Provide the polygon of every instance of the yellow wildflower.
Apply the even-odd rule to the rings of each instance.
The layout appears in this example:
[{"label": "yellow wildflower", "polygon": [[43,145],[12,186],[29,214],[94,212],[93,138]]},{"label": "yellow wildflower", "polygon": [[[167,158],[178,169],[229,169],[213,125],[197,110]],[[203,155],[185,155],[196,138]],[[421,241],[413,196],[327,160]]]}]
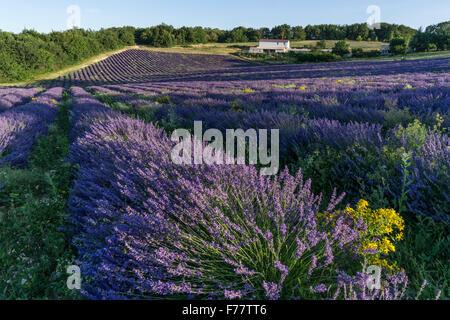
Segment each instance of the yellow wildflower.
[{"label": "yellow wildflower", "polygon": [[[387,255],[391,252],[395,252],[395,246],[393,242],[402,240],[404,236],[402,231],[405,229],[403,218],[393,209],[383,209],[373,210],[369,208],[369,203],[365,200],[360,200],[354,209],[348,206],[344,211],[344,214],[352,217],[356,220],[362,219],[367,226],[367,231],[361,234],[363,238],[361,245],[362,251],[361,253],[370,260],[372,264],[377,264],[383,266],[388,266],[388,263],[380,258],[380,254]],[[370,252],[376,249],[376,253]]]}]

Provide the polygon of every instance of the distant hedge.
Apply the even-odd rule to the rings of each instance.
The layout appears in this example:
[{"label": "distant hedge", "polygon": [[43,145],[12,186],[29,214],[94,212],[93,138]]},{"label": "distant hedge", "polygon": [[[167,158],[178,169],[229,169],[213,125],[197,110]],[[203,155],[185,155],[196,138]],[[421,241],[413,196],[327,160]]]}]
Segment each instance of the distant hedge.
[{"label": "distant hedge", "polygon": [[296,62],[298,63],[317,62],[326,62],[341,61],[342,59],[340,56],[332,53],[326,52],[308,52],[302,53],[304,52],[300,53],[295,53]]},{"label": "distant hedge", "polygon": [[369,58],[376,57],[380,56],[381,52],[381,51],[376,49],[374,50],[367,51],[363,51],[363,48],[356,48],[352,49],[352,56],[356,58]]},{"label": "distant hedge", "polygon": [[25,30],[19,34],[14,34],[0,31],[0,82],[17,81],[21,81],[29,79],[36,75],[57,70],[63,67],[71,65],[104,52],[118,49],[135,44],[135,29],[132,27],[117,28],[103,29],[99,31],[94,31],[75,29],[62,32],[54,32],[47,34],[41,34],[32,30]]}]

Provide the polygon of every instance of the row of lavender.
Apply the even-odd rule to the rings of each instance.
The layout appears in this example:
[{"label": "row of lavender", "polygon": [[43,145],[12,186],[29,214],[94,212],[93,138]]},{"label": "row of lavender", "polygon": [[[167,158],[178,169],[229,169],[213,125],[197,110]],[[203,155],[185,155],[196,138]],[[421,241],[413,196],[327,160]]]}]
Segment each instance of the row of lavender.
[{"label": "row of lavender", "polygon": [[55,84],[61,85],[61,83],[84,85],[91,83],[126,82],[141,82],[150,80],[153,76],[160,77],[166,77],[169,75],[195,74],[206,75],[212,70],[222,70],[230,68],[249,66],[249,64],[241,60],[230,57],[218,55],[205,55],[153,52],[145,50],[127,50],[127,51],[114,55],[100,62],[82,69],[66,76],[61,76]]},{"label": "row of lavender", "polygon": [[153,52],[142,50],[129,50],[108,58],[100,62],[55,80],[50,84],[59,86],[82,85],[125,83],[140,83],[148,81],[220,81],[247,81],[310,78],[380,75],[395,75],[401,73],[417,74],[435,72],[445,72],[448,68],[448,58],[411,61],[383,62],[352,62],[275,66],[265,66],[253,64],[227,56],[186,54]]},{"label": "row of lavender", "polygon": [[28,156],[32,148],[39,139],[47,134],[49,126],[53,123],[56,118],[58,112],[57,105],[62,96],[63,88],[57,87],[48,90],[29,103],[9,110],[0,115],[0,165],[7,164],[18,167],[23,167],[26,165]]},{"label": "row of lavender", "polygon": [[450,126],[449,110],[450,102],[450,83],[447,74],[427,74],[409,75],[408,74],[393,76],[305,79],[271,81],[199,82],[184,82],[110,85],[102,87],[96,86],[90,88],[96,91],[115,95],[117,100],[137,106],[147,104],[141,99],[131,99],[128,95],[139,95],[144,97],[161,96],[168,96],[173,105],[192,106],[224,111],[234,105],[235,111],[245,111],[264,110],[308,115],[313,118],[324,118],[345,121],[366,121],[376,123],[399,122],[411,120],[408,111],[425,123],[433,122],[437,112],[445,118],[444,126]]},{"label": "row of lavender", "polygon": [[0,88],[0,112],[3,112],[14,107],[19,105],[24,104],[33,98],[37,94],[41,91],[39,88]]},{"label": "row of lavender", "polygon": [[[370,295],[365,290],[366,276],[350,268],[348,264],[358,266],[361,231],[368,227],[360,220],[346,217],[335,211],[337,219],[317,223],[321,197],[311,193],[311,180],[304,181],[301,171],[293,177],[286,170],[276,179],[262,178],[253,166],[177,166],[169,159],[173,143],[161,129],[115,112],[101,104],[78,86],[71,90],[74,99],[73,112],[72,144],[70,150],[70,160],[79,167],[68,207],[71,213],[69,230],[79,253],[79,261],[84,279],[83,292],[87,297],[96,299],[159,298],[164,297],[226,299],[286,299],[330,296],[329,288],[354,287],[352,298],[399,297],[400,287],[406,280],[404,274],[399,274],[380,292]],[[342,198],[334,195],[326,209],[332,214]],[[338,290],[333,297],[341,297]]]},{"label": "row of lavender", "polygon": [[[195,119],[203,122],[204,127],[225,130],[229,128],[277,128],[281,130],[281,162],[295,172],[300,166],[308,177],[315,177],[316,192],[326,191],[331,194],[333,185],[349,194],[348,200],[354,202],[363,197],[380,206],[393,206],[403,210],[403,205],[410,212],[448,221],[450,156],[449,142],[447,133],[450,126],[450,78],[448,73],[407,73],[384,76],[366,76],[362,77],[295,79],[271,81],[234,81],[154,82],[142,84],[95,86],[89,88],[114,106],[117,101],[133,107],[133,112],[144,119],[159,123],[169,131],[178,128],[191,128]],[[384,66],[390,70],[397,64],[391,63]],[[397,202],[406,196],[405,203]],[[416,61],[419,66],[426,62]],[[413,121],[419,119],[423,124]],[[124,108],[116,104],[118,109]]]}]

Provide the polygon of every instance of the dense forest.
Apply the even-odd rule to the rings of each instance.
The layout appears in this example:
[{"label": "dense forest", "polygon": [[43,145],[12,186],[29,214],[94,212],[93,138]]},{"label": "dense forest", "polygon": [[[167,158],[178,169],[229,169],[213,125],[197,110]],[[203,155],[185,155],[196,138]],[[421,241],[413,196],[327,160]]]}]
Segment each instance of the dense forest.
[{"label": "dense forest", "polygon": [[60,32],[52,32],[48,34],[42,34],[32,30],[25,30],[19,34],[0,31],[0,82],[25,80],[30,79],[37,75],[56,70],[72,65],[98,54],[136,44],[160,47],[168,47],[176,45],[187,45],[205,43],[228,43],[251,42],[257,41],[262,38],[283,38],[293,40],[338,40],[377,41],[390,42],[402,39],[396,46],[400,52],[409,46],[416,51],[445,50],[450,48],[450,40],[449,21],[418,30],[402,25],[381,23],[380,29],[370,30],[366,24],[338,25],[328,24],[302,27],[298,26],[280,25],[271,29],[267,28],[256,29],[252,28],[238,27],[231,30],[226,30],[198,27],[185,27],[177,28],[164,24],[148,28],[141,28],[127,27],[103,29],[96,31],[77,29]]},{"label": "dense forest", "polygon": [[54,32],[47,34],[42,34],[32,30],[25,30],[19,34],[14,34],[0,31],[0,81],[26,80],[36,75],[60,69],[60,68],[71,65],[104,52],[118,49],[126,46],[135,44],[135,29],[131,27],[126,27],[122,28],[117,28],[103,29],[99,31],[92,31],[79,29],[75,29],[62,32]]}]

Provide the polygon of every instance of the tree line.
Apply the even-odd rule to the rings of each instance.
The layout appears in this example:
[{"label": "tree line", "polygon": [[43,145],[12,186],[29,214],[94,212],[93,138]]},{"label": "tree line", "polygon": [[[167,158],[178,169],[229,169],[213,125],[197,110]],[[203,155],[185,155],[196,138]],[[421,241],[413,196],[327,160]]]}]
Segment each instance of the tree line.
[{"label": "tree line", "polygon": [[104,52],[115,50],[131,45],[135,45],[135,28],[131,27],[124,27],[122,28],[112,28],[96,31],[77,29],[70,30],[62,32],[52,32],[48,34],[39,33],[33,30],[25,30],[18,34],[0,31],[0,82],[5,81],[20,81],[30,79],[36,75],[58,70],[64,67],[69,66]]},{"label": "tree line", "polygon": [[424,30],[421,27],[415,34],[410,43],[409,42],[410,47],[416,51],[423,52],[423,51],[446,50],[450,49],[450,21],[446,21],[438,24],[429,26]]},{"label": "tree line", "polygon": [[303,26],[292,26],[285,24],[271,28],[258,28],[260,29],[241,27],[237,27],[231,30],[225,30],[197,27],[187,27],[175,28],[172,26],[163,24],[153,27],[136,29],[136,43],[159,47],[168,47],[176,45],[184,45],[206,43],[232,43],[255,42],[262,38],[281,38],[300,41],[305,40],[338,40],[377,41],[388,42],[394,38],[403,38],[412,37],[416,32],[416,30],[406,26],[386,23],[381,23],[379,29],[371,29],[365,24],[340,25],[326,24],[302,27]]}]

